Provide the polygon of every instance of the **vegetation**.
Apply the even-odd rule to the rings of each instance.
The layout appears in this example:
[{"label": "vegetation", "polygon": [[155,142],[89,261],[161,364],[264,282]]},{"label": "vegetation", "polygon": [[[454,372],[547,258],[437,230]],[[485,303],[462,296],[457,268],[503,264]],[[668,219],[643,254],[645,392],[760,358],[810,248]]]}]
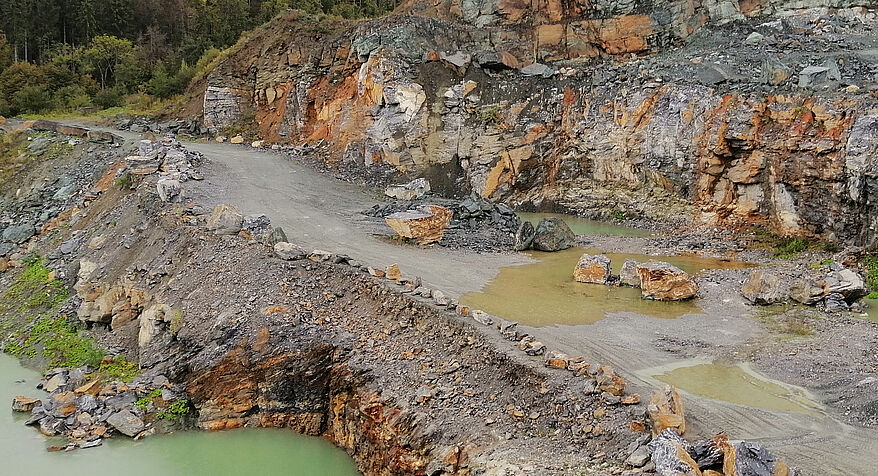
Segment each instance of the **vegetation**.
[{"label": "vegetation", "polygon": [[618,210],[614,210],[611,214],[611,218],[615,221],[625,221],[629,218],[628,217],[625,211]]},{"label": "vegetation", "polygon": [[49,366],[75,366],[89,365],[96,366],[100,363],[104,353],[93,339],[80,335],[65,315],[55,316],[60,304],[67,299],[68,293],[62,282],[54,278],[52,271],[48,269],[40,258],[30,257],[25,262],[26,266],[24,270],[0,298],[0,318],[2,318],[2,327],[7,336],[3,346],[4,351],[13,355],[26,358],[43,358]]},{"label": "vegetation", "polygon": [[774,249],[774,254],[781,258],[790,259],[809,249],[809,245],[808,241],[802,238],[781,238],[779,242]]},{"label": "vegetation", "polygon": [[498,106],[494,105],[495,106],[486,106],[479,109],[477,117],[480,122],[486,125],[496,125],[500,124],[503,120],[500,110]]},{"label": "vegetation", "polygon": [[221,55],[222,50],[231,46],[247,31],[270,20],[278,14],[292,8],[315,14],[325,14],[347,18],[373,17],[389,12],[397,6],[398,0],[32,0],[0,1],[0,115],[39,114],[88,108],[106,109],[125,106],[127,95],[146,94],[163,100],[182,93],[194,78],[202,77]]},{"label": "vegetation", "polygon": [[137,363],[129,361],[122,356],[118,356],[109,361],[104,360],[100,365],[98,369],[98,377],[102,380],[116,380],[124,382],[128,382],[139,374],[139,368]]},{"label": "vegetation", "polygon": [[189,405],[187,400],[182,399],[174,402],[166,409],[160,412],[156,416],[156,418],[172,421],[175,421],[183,417],[189,413]]}]

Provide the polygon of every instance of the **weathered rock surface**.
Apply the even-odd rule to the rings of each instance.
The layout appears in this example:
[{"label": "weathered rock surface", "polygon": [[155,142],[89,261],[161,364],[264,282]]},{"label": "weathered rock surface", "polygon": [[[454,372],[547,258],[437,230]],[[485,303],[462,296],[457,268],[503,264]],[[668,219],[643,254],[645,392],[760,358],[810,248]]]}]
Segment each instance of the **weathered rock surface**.
[{"label": "weathered rock surface", "polygon": [[440,241],[452,217],[451,211],[444,207],[436,205],[428,205],[420,209],[396,213],[385,217],[385,222],[401,237],[414,240],[421,244],[427,244]]},{"label": "weathered rock surface", "polygon": [[424,178],[418,178],[406,184],[398,185],[391,185],[385,189],[385,195],[392,198],[409,201],[422,198],[430,191],[430,183]]},{"label": "weathered rock surface", "polygon": [[663,430],[650,442],[649,446],[652,452],[651,459],[655,465],[657,473],[663,476],[702,476],[700,469],[689,453],[691,445],[680,436],[675,430],[669,428]]},{"label": "weathered rock surface", "polygon": [[219,235],[234,235],[241,231],[243,224],[243,215],[234,207],[230,205],[217,205],[214,209],[207,221],[207,225],[208,229]]},{"label": "weathered rock surface", "polygon": [[788,294],[785,290],[785,286],[777,275],[763,270],[754,270],[743,284],[741,291],[743,296],[752,303],[760,305],[771,305],[780,303],[786,301]]},{"label": "weathered rock surface", "polygon": [[630,258],[625,260],[620,270],[620,284],[633,287],[640,287],[640,276],[637,270],[638,262]]},{"label": "weathered rock surface", "polygon": [[804,278],[796,281],[791,286],[789,295],[791,299],[802,304],[809,305],[814,305],[820,302],[827,293],[825,281],[821,281]]},{"label": "weathered rock surface", "polygon": [[530,248],[536,235],[536,230],[532,223],[528,221],[522,221],[515,233],[514,249],[517,251],[523,251]]},{"label": "weathered rock surface", "polygon": [[602,284],[606,284],[610,274],[610,259],[605,255],[601,254],[597,255],[583,254],[579,260],[573,272],[573,276],[575,281],[583,283]]},{"label": "weathered rock surface", "polygon": [[144,430],[145,426],[144,422],[138,417],[128,410],[123,410],[113,414],[107,418],[107,423],[111,425],[124,435],[131,437],[137,436],[140,432]]},{"label": "weathered rock surface", "polygon": [[563,250],[569,248],[575,244],[575,235],[561,218],[552,217],[542,219],[537,225],[532,243],[533,249],[541,251],[553,252]]},{"label": "weathered rock surface", "polygon": [[658,391],[651,396],[647,409],[652,425],[653,434],[657,435],[667,429],[671,429],[679,435],[685,434],[686,428],[685,413],[681,397],[675,388],[667,384],[663,389]]},{"label": "weathered rock surface", "polygon": [[672,301],[689,299],[694,297],[698,291],[698,285],[689,275],[678,268],[665,262],[651,261],[636,266],[640,279],[640,284],[643,298],[650,299]]}]

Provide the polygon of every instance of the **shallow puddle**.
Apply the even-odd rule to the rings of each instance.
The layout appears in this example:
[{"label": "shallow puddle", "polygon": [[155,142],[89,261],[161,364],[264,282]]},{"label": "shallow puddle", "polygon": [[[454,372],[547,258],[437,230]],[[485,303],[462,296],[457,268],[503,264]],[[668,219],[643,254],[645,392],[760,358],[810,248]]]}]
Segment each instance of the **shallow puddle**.
[{"label": "shallow puddle", "polygon": [[865,319],[878,324],[878,299],[863,299],[867,305],[866,311],[862,315]]},{"label": "shallow puddle", "polygon": [[[615,287],[574,282],[572,272],[582,253],[597,254],[599,250],[574,248],[556,253],[531,252],[527,254],[540,261],[535,263],[505,268],[479,292],[470,293],[461,298],[462,303],[498,316],[534,326],[590,324],[603,319],[610,313],[627,311],[658,318],[674,318],[687,314],[696,314],[702,311],[693,301],[665,302],[642,300],[640,289],[627,287]],[[736,261],[684,256],[670,257],[658,257],[634,254],[605,253],[611,260],[613,273],[618,273],[625,259],[630,258],[641,262],[656,259],[669,262],[691,274],[696,274],[705,269],[735,268],[748,267],[747,263]]]},{"label": "shallow puddle", "polygon": [[252,429],[215,432],[191,431],[149,437],[137,442],[123,437],[108,438],[101,447],[70,452],[47,452],[47,446],[65,444],[65,439],[44,437],[35,428],[22,425],[28,415],[12,412],[9,405],[14,395],[27,395],[43,397],[47,394],[34,389],[40,375],[20,366],[14,358],[0,353],[0,401],[4,406],[0,411],[0,459],[3,463],[0,475],[53,475],[86,476],[116,474],[129,476],[270,475],[301,476],[355,476],[359,474],[351,457],[342,450],[319,438],[299,435],[290,430],[274,429]]},{"label": "shallow puddle", "polygon": [[651,235],[650,231],[618,225],[611,223],[586,219],[572,215],[553,213],[516,212],[519,217],[524,221],[528,221],[536,225],[543,218],[557,217],[563,219],[575,234],[588,235],[620,236],[633,237],[642,237]]},{"label": "shallow puddle", "polygon": [[706,362],[669,369],[656,369],[648,372],[650,376],[662,382],[673,385],[680,389],[692,394],[739,405],[762,409],[792,412],[813,412],[820,408],[819,404],[808,398],[806,390],[776,382],[761,376],[743,364],[735,364],[719,362]]}]

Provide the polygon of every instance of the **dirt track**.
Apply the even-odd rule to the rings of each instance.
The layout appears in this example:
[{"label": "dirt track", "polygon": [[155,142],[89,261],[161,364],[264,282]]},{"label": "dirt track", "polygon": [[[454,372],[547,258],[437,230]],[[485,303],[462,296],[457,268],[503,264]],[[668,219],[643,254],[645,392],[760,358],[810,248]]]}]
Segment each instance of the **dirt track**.
[{"label": "dirt track", "polygon": [[[188,188],[196,191],[195,201],[208,206],[220,203],[233,203],[245,213],[265,213],[278,225],[282,226],[290,240],[307,248],[317,248],[342,253],[376,266],[398,263],[403,271],[421,276],[428,285],[456,296],[479,288],[497,274],[500,267],[527,262],[527,257],[510,254],[487,254],[397,245],[373,237],[376,230],[358,212],[379,201],[373,192],[342,182],[274,153],[225,144],[186,144],[189,148],[203,153],[209,161],[202,167],[206,180]],[[664,336],[696,340],[714,345],[733,345],[744,342],[762,332],[758,323],[746,316],[751,310],[737,293],[719,286],[705,290],[706,297],[702,302],[706,314],[663,320],[621,312],[592,325],[526,329],[552,348],[612,365],[630,381],[635,390],[647,395],[658,384],[638,371],[675,362],[679,358],[656,347],[653,341]],[[878,431],[850,426],[828,415],[760,410],[687,395],[687,413],[695,433],[709,434],[724,430],[734,439],[759,440],[809,475],[863,475],[878,474],[870,455],[878,454]],[[127,139],[137,139],[136,134],[123,134]]]}]

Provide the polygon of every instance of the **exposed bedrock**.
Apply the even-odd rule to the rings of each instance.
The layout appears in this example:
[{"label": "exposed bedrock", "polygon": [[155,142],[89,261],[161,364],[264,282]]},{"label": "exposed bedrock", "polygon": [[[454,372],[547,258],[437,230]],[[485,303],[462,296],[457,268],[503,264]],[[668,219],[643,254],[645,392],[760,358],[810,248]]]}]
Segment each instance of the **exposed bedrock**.
[{"label": "exposed bedrock", "polygon": [[871,243],[878,211],[869,197],[877,187],[878,99],[870,93],[878,68],[875,14],[865,9],[784,11],[789,8],[858,6],[857,1],[655,2],[622,1],[521,3],[505,1],[408,3],[390,17],[364,22],[317,21],[295,11],[280,18],[242,43],[209,74],[203,97],[205,123],[217,129],[254,117],[266,141],[315,145],[329,163],[390,164],[403,171],[430,176],[433,189],[477,193],[492,200],[549,203],[592,215],[607,215],[615,210],[662,221],[730,226],[759,224],[784,234],[809,235],[859,244]]}]

